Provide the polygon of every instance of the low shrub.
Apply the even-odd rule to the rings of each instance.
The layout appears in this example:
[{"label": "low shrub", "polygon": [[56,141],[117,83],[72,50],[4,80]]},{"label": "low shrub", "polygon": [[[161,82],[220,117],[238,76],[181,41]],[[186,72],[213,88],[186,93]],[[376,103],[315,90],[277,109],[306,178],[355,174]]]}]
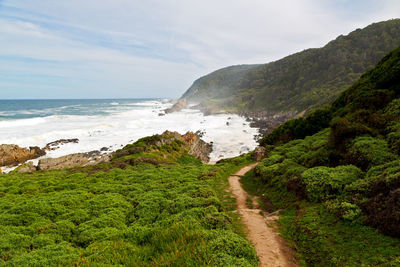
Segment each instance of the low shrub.
[{"label": "low shrub", "polygon": [[358,168],[349,164],[348,166],[339,166],[334,168],[324,167],[315,167],[307,170],[303,172],[302,177],[302,182],[305,186],[305,191],[307,196],[311,201],[316,202],[322,201],[334,198],[343,193],[345,186],[350,184],[362,178],[363,172]]},{"label": "low shrub", "polygon": [[395,154],[391,153],[391,152],[387,143],[385,140],[367,136],[365,137],[359,137],[355,139],[352,143],[345,156],[345,160],[347,164],[351,164],[355,165],[363,170],[367,170],[372,167],[377,165],[381,165],[385,163],[389,162],[398,158]]}]

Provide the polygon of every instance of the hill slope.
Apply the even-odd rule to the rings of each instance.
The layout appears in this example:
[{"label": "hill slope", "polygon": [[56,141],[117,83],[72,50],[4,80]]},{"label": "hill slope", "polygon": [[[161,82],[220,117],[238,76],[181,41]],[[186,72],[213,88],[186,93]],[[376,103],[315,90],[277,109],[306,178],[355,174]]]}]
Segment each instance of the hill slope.
[{"label": "hill slope", "polygon": [[261,65],[234,66],[218,70],[197,80],[193,84],[182,97],[190,101],[199,102],[206,107],[218,107],[234,111],[290,111],[299,112],[313,106],[320,106],[332,102],[341,92],[352,84],[366,71],[371,68],[387,53],[400,45],[400,19],[396,19],[373,24],[363,29],[358,29],[345,36],[340,36],[323,47],[316,49],[309,49],[289,56],[277,61]]},{"label": "hill slope", "polygon": [[262,140],[270,155],[257,166],[253,176],[248,176],[244,180],[248,188],[252,188],[276,209],[286,209],[281,222],[283,235],[292,242],[302,261],[311,266],[397,266],[400,262],[400,82],[400,46],[382,59],[375,68],[367,72],[352,86],[341,94],[331,107],[317,110],[306,117],[289,121],[279,127]]},{"label": "hill slope", "polygon": [[246,238],[233,210],[235,206],[225,191],[228,175],[238,169],[240,164],[248,164],[249,158],[243,157],[213,165],[205,165],[198,159],[188,154],[190,150],[187,143],[174,133],[169,132],[144,138],[117,151],[110,163],[71,169],[38,171],[31,173],[20,173],[0,174],[0,266],[209,266],[258,266],[256,253]]}]

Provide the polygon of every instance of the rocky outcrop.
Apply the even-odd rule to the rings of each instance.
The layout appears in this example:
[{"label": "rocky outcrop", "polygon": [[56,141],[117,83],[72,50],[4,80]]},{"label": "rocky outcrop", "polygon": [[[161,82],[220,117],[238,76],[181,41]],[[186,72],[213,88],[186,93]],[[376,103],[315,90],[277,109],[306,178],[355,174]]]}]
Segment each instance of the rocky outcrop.
[{"label": "rocky outcrop", "polygon": [[245,117],[248,122],[250,123],[250,127],[259,129],[259,134],[255,138],[256,141],[258,141],[264,136],[283,123],[295,117],[297,112],[279,112],[257,111],[246,111],[248,112],[243,112],[238,115]]},{"label": "rocky outcrop", "polygon": [[189,148],[188,154],[189,154],[199,159],[204,163],[208,163],[210,159],[209,155],[212,151],[212,145],[208,143],[207,143],[201,139],[198,133],[188,132],[186,134],[182,135],[180,133],[176,132],[165,131],[161,136],[162,137],[167,137],[165,138],[161,138],[161,139],[157,145],[158,146],[171,142],[170,136],[171,138],[171,136],[184,142]]},{"label": "rocky outcrop", "polygon": [[74,139],[60,139],[53,142],[48,143],[43,149],[47,151],[55,150],[60,148],[60,146],[65,144],[72,143],[78,143],[79,141],[80,140],[76,138]]},{"label": "rocky outcrop", "polygon": [[38,147],[22,148],[17,145],[13,145],[3,144],[4,145],[0,145],[0,166],[15,166],[28,160],[37,158],[46,154],[46,152]]},{"label": "rocky outcrop", "polygon": [[35,165],[34,167],[33,161],[32,163],[31,161],[21,166],[16,169],[16,172],[21,173],[32,173],[36,171],[37,169]]},{"label": "rocky outcrop", "polygon": [[264,147],[260,146],[259,146],[257,147],[256,147],[252,154],[252,158],[253,160],[258,162],[265,158],[268,155],[266,149]]},{"label": "rocky outcrop", "polygon": [[189,150],[188,154],[189,154],[199,159],[204,163],[208,163],[210,159],[209,155],[212,151],[212,145],[208,143],[207,143],[200,138],[199,135],[191,132],[187,132],[186,134],[182,136],[183,140],[189,145]]},{"label": "rocky outcrop", "polygon": [[184,99],[179,99],[172,107],[167,109],[164,111],[166,114],[170,113],[177,112],[187,107],[188,103],[186,99],[182,98]]},{"label": "rocky outcrop", "polygon": [[81,167],[89,165],[93,165],[105,162],[109,162],[111,158],[110,154],[101,155],[99,151],[92,151],[94,152],[82,153],[77,153],[64,156],[57,158],[51,158],[41,159],[38,164],[37,169],[40,170],[48,170],[61,169],[77,167]]},{"label": "rocky outcrop", "polygon": [[163,146],[170,144],[177,140],[183,141],[180,145],[182,150],[187,153],[199,159],[204,163],[209,163],[209,155],[212,151],[212,145],[205,142],[200,138],[199,133],[188,132],[183,135],[177,132],[166,131],[160,135],[156,135],[140,139],[135,143],[131,145],[128,145],[122,149],[117,151],[113,154],[114,158],[121,158],[129,155],[148,152],[156,151],[162,149]]}]

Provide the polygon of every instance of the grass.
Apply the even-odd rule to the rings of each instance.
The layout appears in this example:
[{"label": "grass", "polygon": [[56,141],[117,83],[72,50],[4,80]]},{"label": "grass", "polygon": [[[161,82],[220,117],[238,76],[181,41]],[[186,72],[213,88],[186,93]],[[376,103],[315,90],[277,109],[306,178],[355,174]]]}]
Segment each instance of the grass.
[{"label": "grass", "polygon": [[148,164],[140,163],[133,165],[125,164],[123,169],[107,164],[92,167],[53,171],[39,171],[32,174],[22,174],[14,173],[0,176],[0,266],[115,265],[142,266],[257,266],[258,260],[254,249],[246,239],[244,229],[236,215],[232,212],[236,207],[229,193],[224,191],[227,187],[227,176],[249,162],[249,157],[243,157],[215,165],[204,165],[187,155],[183,155],[173,164]]}]

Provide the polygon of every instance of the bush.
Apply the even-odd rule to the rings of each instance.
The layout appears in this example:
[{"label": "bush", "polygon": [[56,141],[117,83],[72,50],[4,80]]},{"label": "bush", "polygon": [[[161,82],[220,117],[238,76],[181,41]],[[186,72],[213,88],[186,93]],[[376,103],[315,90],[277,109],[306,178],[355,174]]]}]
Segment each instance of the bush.
[{"label": "bush", "polygon": [[349,141],[358,136],[368,134],[373,134],[373,131],[362,123],[353,122],[346,118],[342,117],[337,117],[332,120],[330,124],[331,132],[329,137],[331,146],[340,151],[344,152]]},{"label": "bush", "polygon": [[343,193],[345,186],[350,184],[353,182],[362,178],[363,172],[355,166],[349,165],[347,166],[339,166],[335,168],[323,167],[316,167],[306,170],[302,175],[302,182],[305,186],[305,190],[308,198],[313,202],[317,202],[334,198]]},{"label": "bush", "polygon": [[[183,156],[179,165],[176,161],[171,165],[159,164],[158,166],[140,164],[120,169],[111,168],[106,171],[97,171],[91,167],[70,170],[44,171],[27,174],[13,173],[1,176],[0,182],[0,265],[21,266],[72,266],[76,265],[145,266],[201,266],[209,264],[218,266],[219,245],[226,244],[224,252],[226,262],[235,263],[244,266],[254,266],[258,263],[254,250],[246,239],[235,230],[239,228],[231,214],[223,211],[223,206],[214,189],[236,166],[230,163],[211,166],[202,164],[190,156]],[[234,161],[242,163],[248,159],[243,157]],[[171,142],[171,150],[178,143]],[[152,142],[158,139],[144,139]],[[216,240],[220,243],[211,243]]]},{"label": "bush", "polygon": [[329,200],[324,203],[324,206],[333,214],[334,214],[339,217],[349,221],[354,221],[358,219],[361,214],[361,209],[355,204],[350,203],[345,201],[341,201],[334,199],[336,200]]},{"label": "bush", "polygon": [[389,145],[393,152],[398,154],[399,156],[400,154],[400,124],[399,122],[393,124],[386,129],[388,133],[386,137],[386,139]]},{"label": "bush", "polygon": [[384,164],[397,158],[397,156],[390,152],[390,150],[386,141],[381,139],[370,137],[359,137],[354,140],[345,157],[346,162],[357,166],[364,170],[366,170],[373,166]]},{"label": "bush", "polygon": [[298,176],[306,169],[304,167],[289,159],[285,159],[283,162],[266,166],[262,164],[258,165],[256,171],[264,183],[279,183],[286,184],[289,180]]}]

